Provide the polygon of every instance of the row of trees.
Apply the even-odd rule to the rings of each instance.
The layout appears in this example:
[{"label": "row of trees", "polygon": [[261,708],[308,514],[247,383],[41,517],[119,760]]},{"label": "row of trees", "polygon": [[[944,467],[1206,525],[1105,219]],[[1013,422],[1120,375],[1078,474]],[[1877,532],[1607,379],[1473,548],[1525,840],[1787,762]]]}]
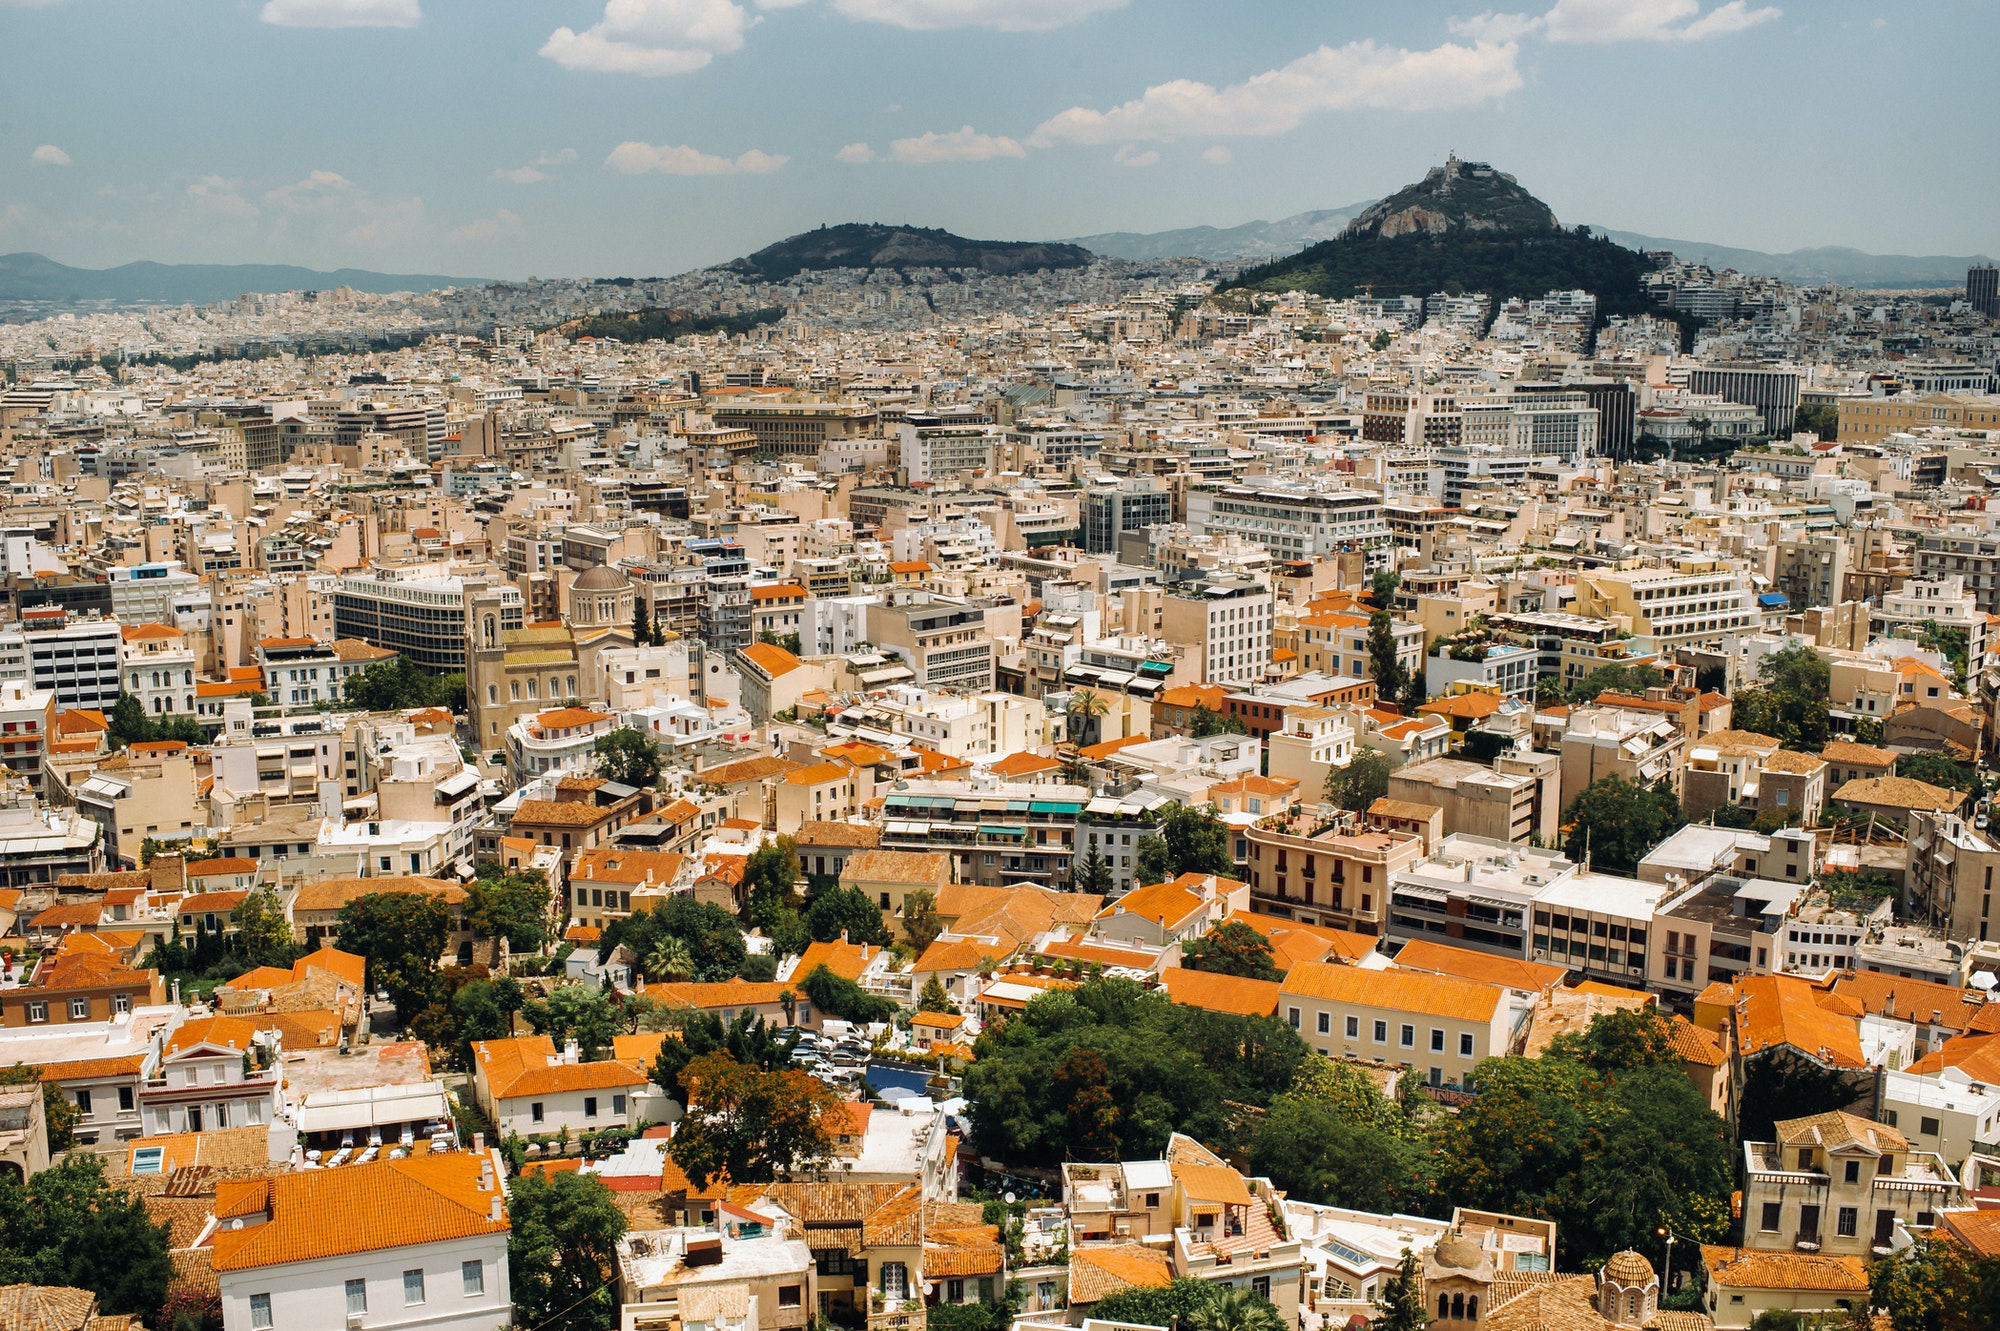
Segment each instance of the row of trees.
[{"label": "row of trees", "polygon": [[[1608,1013],[1581,1035],[1559,1038],[1541,1058],[1491,1058],[1478,1069],[1479,1096],[1456,1114],[1445,1114],[1419,1087],[1389,1101],[1360,1070],[1314,1056],[1291,1027],[1274,1019],[1236,1017],[1181,1007],[1126,981],[1101,979],[1038,999],[1011,1021],[983,1033],[965,1082],[975,1142],[983,1157],[1043,1167],[1068,1159],[1135,1159],[1158,1154],[1173,1130],[1247,1157],[1253,1170],[1297,1198],[1339,1205],[1443,1215],[1455,1204],[1555,1218],[1567,1270],[1647,1241],[1659,1225],[1711,1242],[1727,1229],[1733,1158],[1728,1128],[1686,1080],[1666,1018],[1653,1009]],[[1245,945],[1234,964],[1254,969],[1259,949]]]}]

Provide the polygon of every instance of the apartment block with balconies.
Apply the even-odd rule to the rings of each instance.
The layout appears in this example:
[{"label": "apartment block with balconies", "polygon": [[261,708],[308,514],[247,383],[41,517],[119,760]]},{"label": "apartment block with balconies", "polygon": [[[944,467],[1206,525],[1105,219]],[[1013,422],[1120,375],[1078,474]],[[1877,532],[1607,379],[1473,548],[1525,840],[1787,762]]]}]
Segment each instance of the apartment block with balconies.
[{"label": "apartment block with balconies", "polygon": [[1914,1150],[1898,1130],[1842,1111],[1777,1122],[1776,1141],[1744,1143],[1743,1247],[1769,1251],[1793,1250],[1873,1259],[1888,1255],[1898,1227],[1928,1229],[1945,1208],[1963,1204],[1963,1187],[1938,1154]]}]

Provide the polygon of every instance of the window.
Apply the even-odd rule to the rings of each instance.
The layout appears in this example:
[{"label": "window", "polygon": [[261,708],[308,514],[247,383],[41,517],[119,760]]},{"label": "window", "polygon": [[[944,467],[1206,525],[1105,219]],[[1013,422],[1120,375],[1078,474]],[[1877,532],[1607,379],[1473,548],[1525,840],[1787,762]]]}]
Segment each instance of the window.
[{"label": "window", "polygon": [[79,1089],[76,1094],[76,1106],[81,1116],[88,1117],[92,1115],[92,1095],[89,1089]]},{"label": "window", "polygon": [[1324,1035],[1331,1032],[1331,1013],[1324,1011],[1317,1013],[1317,1033]]},{"label": "window", "polygon": [[1386,1044],[1388,1039],[1388,1023],[1383,1020],[1377,1020],[1373,1022],[1372,1037],[1374,1042],[1380,1044]]},{"label": "window", "polygon": [[615,1094],[612,1098],[612,1115],[623,1118],[626,1114],[626,1096],[622,1094]]},{"label": "window", "polygon": [[274,1326],[270,1293],[255,1293],[250,1296],[250,1327],[257,1329],[271,1328]]},{"label": "window", "polygon": [[540,1123],[544,1121],[544,1102],[531,1102],[530,1109],[531,1122]]},{"label": "window", "polygon": [[584,1114],[586,1118],[593,1118],[597,1116],[598,1101],[596,1096],[587,1096],[584,1100]]},{"label": "window", "polygon": [[1254,1276],[1251,1281],[1251,1288],[1253,1293],[1262,1298],[1268,1300],[1270,1293],[1270,1276]]},{"label": "window", "polygon": [[1413,1048],[1415,1044],[1415,1027],[1411,1024],[1403,1024],[1400,1028],[1400,1046],[1404,1048]]},{"label": "window", "polygon": [[1045,1309],[1052,1308],[1057,1296],[1057,1286],[1055,1281],[1042,1281],[1037,1284],[1036,1293],[1037,1303],[1040,1308]]},{"label": "window", "polygon": [[1780,1203],[1767,1202],[1763,1204],[1760,1225],[1761,1232],[1772,1233],[1778,1232],[1781,1222],[1781,1214],[1782,1208]]},{"label": "window", "polygon": [[48,1011],[46,1001],[31,1001],[26,1004],[26,1020],[31,1023],[41,1023],[48,1021]]},{"label": "window", "polygon": [[802,1286],[798,1285],[780,1286],[778,1293],[778,1306],[785,1308],[800,1307],[802,1303]]},{"label": "window", "polygon": [[1844,1174],[1844,1181],[1849,1184],[1860,1182],[1860,1160],[1850,1160],[1845,1163]]},{"label": "window", "polygon": [[404,1270],[402,1277],[405,1306],[422,1305],[425,1301],[425,1274],[422,1268]]},{"label": "window", "polygon": [[345,1283],[346,1312],[350,1315],[365,1314],[367,1310],[366,1283],[364,1279],[347,1279]]},{"label": "window", "polygon": [[1474,1057],[1474,1036],[1470,1033],[1461,1033],[1459,1037],[1459,1056],[1466,1058]]},{"label": "window", "polygon": [[1920,1134],[1933,1136],[1939,1133],[1939,1119],[1926,1116],[1920,1119]]},{"label": "window", "polygon": [[68,1006],[70,1020],[75,1021],[89,1020],[90,1015],[90,1003],[88,999],[83,998],[71,999]]},{"label": "window", "polygon": [[483,1296],[485,1291],[484,1286],[483,1261],[469,1260],[461,1263],[462,1294],[467,1297]]},{"label": "window", "polygon": [[1446,1047],[1446,1034],[1444,1030],[1437,1028],[1433,1028],[1430,1033],[1430,1048],[1432,1052],[1443,1052]]},{"label": "window", "polygon": [[952,1304],[963,1303],[965,1298],[965,1283],[963,1279],[948,1279],[945,1286],[945,1301]]},{"label": "window", "polygon": [[134,1089],[128,1086],[118,1088],[119,1109],[123,1112],[131,1112],[134,1107]]},{"label": "window", "polygon": [[1844,1237],[1855,1237],[1858,1226],[1858,1208],[1852,1207],[1840,1207],[1837,1214],[1837,1235]]},{"label": "window", "polygon": [[1359,1017],[1350,1014],[1345,1020],[1345,1033],[1348,1038],[1359,1038]]},{"label": "window", "polygon": [[1296,1031],[1301,1028],[1302,1016],[1301,1010],[1296,1007],[1289,1007],[1287,1011],[1287,1020],[1290,1027]]}]

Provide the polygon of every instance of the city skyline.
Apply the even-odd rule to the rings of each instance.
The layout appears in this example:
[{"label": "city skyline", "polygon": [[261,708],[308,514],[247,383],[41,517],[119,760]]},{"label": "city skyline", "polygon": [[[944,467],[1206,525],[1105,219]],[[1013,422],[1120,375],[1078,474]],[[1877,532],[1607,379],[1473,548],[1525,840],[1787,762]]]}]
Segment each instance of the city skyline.
[{"label": "city skyline", "polygon": [[1937,4],[1914,14],[1867,4],[1766,5],[1747,0],[1561,0],[1511,13],[1456,4],[1266,3],[1254,15],[1170,0],[581,0],[535,7],[436,0],[264,0],[178,12],[108,0],[0,0],[7,82],[0,140],[0,252],[34,250],[79,267],[132,261],[293,263],[494,277],[669,274],[730,258],[821,223],[880,219],[1008,240],[1271,219],[1388,193],[1454,151],[1515,173],[1564,220],[1774,251],[1829,244],[1895,253],[1992,253],[1996,185],[1963,167],[2000,97],[1976,70],[1997,20],[1976,4]]}]

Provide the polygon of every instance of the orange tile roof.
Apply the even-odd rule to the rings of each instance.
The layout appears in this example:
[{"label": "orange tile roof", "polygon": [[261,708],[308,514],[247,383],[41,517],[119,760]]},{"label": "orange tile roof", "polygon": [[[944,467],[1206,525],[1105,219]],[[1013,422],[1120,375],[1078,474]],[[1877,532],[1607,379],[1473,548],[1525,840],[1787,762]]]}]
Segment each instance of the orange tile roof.
[{"label": "orange tile roof", "polygon": [[704,1009],[739,1008],[755,1005],[776,1005],[790,986],[779,982],[755,982],[737,979],[721,982],[688,982],[647,984],[642,989],[646,995],[668,1005]]},{"label": "orange tile roof", "polygon": [[1303,962],[1293,967],[1282,986],[1285,995],[1472,1022],[1490,1022],[1503,1000],[1504,990],[1493,984],[1397,969],[1379,971],[1321,962]]},{"label": "orange tile roof", "polygon": [[740,655],[770,679],[775,679],[802,668],[802,660],[784,647],[772,643],[752,642],[738,649]]},{"label": "orange tile roof", "polygon": [[1176,1160],[1171,1165],[1173,1177],[1190,1199],[1236,1206],[1252,1206],[1255,1200],[1241,1174],[1233,1168]]},{"label": "orange tile roof", "polygon": [[1081,757],[1092,760],[1098,760],[1111,757],[1120,750],[1134,745],[1152,742],[1149,735],[1135,735],[1105,741],[1081,747],[1078,752]]},{"label": "orange tile roof", "polygon": [[64,734],[90,734],[106,732],[109,727],[108,719],[100,710],[73,708],[59,712],[56,720],[57,732]]},{"label": "orange tile roof", "polygon": [[[1202,892],[1206,876],[1198,874],[1184,874],[1174,880],[1139,887],[1100,910],[1095,918],[1105,920],[1125,916],[1142,918],[1168,929],[1178,928],[1209,904]],[[1217,893],[1225,894],[1242,885],[1234,880],[1217,877]]]},{"label": "orange tile roof", "polygon": [[150,623],[121,628],[123,641],[159,640],[183,637],[180,630],[165,624]]},{"label": "orange tile roof", "polygon": [[196,893],[185,896],[175,903],[175,914],[184,915],[214,912],[219,914],[231,912],[251,894],[243,888],[223,891]]},{"label": "orange tile roof", "polygon": [[1170,999],[1175,1003],[1211,1011],[1249,1017],[1271,1016],[1276,1012],[1281,986],[1279,982],[1212,973],[1180,967],[1169,967],[1162,971],[1160,977]]},{"label": "orange tile roof", "polygon": [[1711,1284],[1736,1289],[1780,1290],[1855,1293],[1869,1290],[1869,1279],[1864,1258],[1783,1252],[1760,1251],[1703,1244],[1700,1249]]},{"label": "orange tile roof", "polygon": [[561,1062],[550,1037],[538,1036],[475,1042],[472,1046],[475,1066],[484,1076],[495,1100],[595,1089],[611,1089],[645,1084],[646,1078],[624,1063],[614,1060],[570,1064]]},{"label": "orange tile roof", "polygon": [[135,1075],[142,1070],[146,1056],[144,1052],[127,1055],[41,1063],[37,1065],[41,1082],[81,1081],[131,1075]]},{"label": "orange tile roof", "polygon": [[794,974],[801,981],[823,965],[836,975],[849,980],[858,980],[869,964],[881,954],[882,948],[867,945],[837,942],[811,943],[802,955]]},{"label": "orange tile roof", "polygon": [[253,1043],[256,1027],[251,1021],[221,1015],[187,1021],[176,1029],[163,1047],[163,1055],[170,1056],[205,1045],[246,1052]]},{"label": "orange tile roof", "polygon": [[[1738,1045],[1746,1057],[1783,1044],[1834,1066],[1857,1068],[1868,1066],[1859,1041],[1857,1020],[1830,1010],[1818,1001],[1821,996],[1808,981],[1789,975],[1745,976],[1732,985],[1710,985],[1710,990],[1721,989],[1720,1001],[1734,1004],[1737,1013]],[[1707,989],[1698,1004],[1710,997]]]},{"label": "orange tile roof", "polygon": [[1568,973],[1564,967],[1487,954],[1424,939],[1416,939],[1406,944],[1395,958],[1396,968],[1425,971],[1535,993],[1562,984]]},{"label": "orange tile roof", "polygon": [[520,826],[587,827],[611,817],[613,811],[583,800],[559,801],[524,799],[518,804],[510,825]]},{"label": "orange tile roof", "polygon": [[1016,753],[1007,756],[990,765],[988,770],[997,776],[1005,778],[1022,777],[1060,768],[1061,763],[1056,759],[1028,753]]},{"label": "orange tile roof", "polygon": [[233,875],[258,872],[259,861],[246,857],[217,857],[194,862],[186,865],[186,875],[189,879],[212,875]]},{"label": "orange tile roof", "polygon": [[1872,804],[1895,808],[1952,811],[1966,799],[1963,792],[1941,788],[1912,778],[1891,776],[1878,778],[1857,778],[1844,783],[1831,797],[1835,802],[1851,804]]},{"label": "orange tile roof", "polygon": [[809,594],[807,588],[799,585],[782,583],[753,586],[751,590],[753,602],[772,601],[783,599],[805,599]]},{"label": "orange tile roof", "polygon": [[1240,923],[1256,930],[1272,943],[1274,964],[1283,970],[1303,960],[1325,961],[1329,956],[1348,961],[1358,960],[1372,953],[1380,940],[1373,936],[1295,921],[1254,911],[1234,911],[1222,923]]},{"label": "orange tile roof", "polygon": [[1841,975],[1833,984],[1834,994],[1856,1000],[1867,1013],[1933,1024],[1960,1031],[1969,1029],[1984,1006],[1977,992],[1915,979],[1905,979],[1880,972],[1864,971]]},{"label": "orange tile roof", "polygon": [[570,875],[572,881],[616,882],[637,884],[648,881],[659,884],[672,884],[677,878],[686,859],[679,853],[638,851],[616,846],[590,848],[580,853]]},{"label": "orange tile roof", "polygon": [[1169,1253],[1136,1243],[1121,1243],[1108,1245],[1081,1245],[1073,1249],[1071,1259],[1070,1299],[1073,1304],[1094,1303],[1111,1294],[1135,1287],[1165,1287],[1171,1283],[1172,1275]]},{"label": "orange tile roof", "polygon": [[1718,1067],[1729,1061],[1720,1034],[1695,1025],[1685,1017],[1675,1014],[1670,1017],[1670,1028],[1676,1049],[1683,1061],[1711,1067]]},{"label": "orange tile roof", "polygon": [[565,708],[552,709],[541,713],[535,718],[537,724],[545,729],[563,729],[586,725],[610,718],[610,714],[583,707]]},{"label": "orange tile roof", "polygon": [[1472,720],[1486,719],[1496,713],[1505,701],[1503,695],[1478,692],[1469,693],[1438,699],[1421,705],[1417,710],[1422,714],[1439,715],[1457,719]]},{"label": "orange tile roof", "polygon": [[258,1180],[224,1180],[218,1183],[215,1210],[218,1217],[267,1216],[263,1222],[239,1229],[221,1228],[208,1239],[216,1271],[235,1271],[354,1255],[506,1232],[509,1227],[497,1176],[482,1188],[482,1167],[491,1168],[491,1157],[463,1151],[375,1161],[368,1164],[281,1174]]}]

